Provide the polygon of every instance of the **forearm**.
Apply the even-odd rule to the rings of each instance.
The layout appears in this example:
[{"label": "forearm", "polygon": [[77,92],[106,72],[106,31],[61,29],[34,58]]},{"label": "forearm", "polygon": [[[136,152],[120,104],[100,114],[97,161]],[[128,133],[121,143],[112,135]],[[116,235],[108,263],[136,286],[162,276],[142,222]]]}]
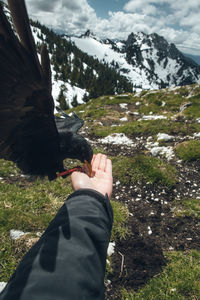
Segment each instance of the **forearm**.
[{"label": "forearm", "polygon": [[[27,300],[31,294],[31,299],[44,300],[75,299],[79,300],[84,299],[90,300],[104,299],[104,280],[105,266],[107,247],[109,242],[112,224],[112,211],[108,199],[97,193],[91,190],[79,190],[72,194],[60,210],[43,235],[36,245],[30,250],[21,263],[16,271],[15,275],[11,280],[7,288],[0,297],[0,299],[13,299]],[[11,294],[12,290],[15,294]],[[10,298],[5,297],[11,295]]]}]

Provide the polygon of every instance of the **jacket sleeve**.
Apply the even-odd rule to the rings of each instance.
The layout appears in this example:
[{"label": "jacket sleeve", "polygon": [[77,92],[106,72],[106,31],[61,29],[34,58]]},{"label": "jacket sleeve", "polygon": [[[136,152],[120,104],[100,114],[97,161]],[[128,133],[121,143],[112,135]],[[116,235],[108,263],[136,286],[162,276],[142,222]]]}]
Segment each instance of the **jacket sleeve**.
[{"label": "jacket sleeve", "polygon": [[108,198],[95,191],[87,189],[83,189],[75,192],[71,195],[68,198],[37,243],[30,249],[21,262],[4,290],[0,296],[0,300],[65,300],[100,300],[104,299],[104,279],[107,249],[110,237],[113,219],[112,209]]}]

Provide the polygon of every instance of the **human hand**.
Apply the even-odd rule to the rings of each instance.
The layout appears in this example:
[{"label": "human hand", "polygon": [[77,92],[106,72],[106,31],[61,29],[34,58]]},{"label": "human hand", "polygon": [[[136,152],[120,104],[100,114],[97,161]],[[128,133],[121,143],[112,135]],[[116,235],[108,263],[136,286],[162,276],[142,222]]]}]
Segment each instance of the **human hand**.
[{"label": "human hand", "polygon": [[107,193],[109,198],[111,197],[112,191],[113,180],[112,175],[112,165],[111,160],[106,157],[108,156],[99,153],[99,154],[93,156],[92,162],[91,162],[93,174],[90,178],[87,174],[80,172],[73,172],[71,175],[71,181],[72,187],[75,191],[82,188],[86,188],[93,189],[99,192],[105,196]]}]

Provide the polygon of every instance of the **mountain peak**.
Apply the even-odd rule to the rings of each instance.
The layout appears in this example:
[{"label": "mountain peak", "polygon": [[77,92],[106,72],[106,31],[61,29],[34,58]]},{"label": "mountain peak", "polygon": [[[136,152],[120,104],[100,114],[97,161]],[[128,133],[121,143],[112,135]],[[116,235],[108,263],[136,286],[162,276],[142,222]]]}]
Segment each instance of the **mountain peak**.
[{"label": "mountain peak", "polygon": [[83,37],[91,37],[101,43],[95,44],[89,39],[83,43],[80,39],[75,41],[78,47],[83,51],[114,67],[120,74],[124,76],[132,83],[135,88],[150,89],[157,89],[172,86],[191,84],[200,82],[200,67],[188,59],[178,50],[174,44],[170,43],[163,37],[157,34],[158,33],[147,34],[143,32],[134,33],[132,32],[128,37],[126,41],[120,41],[116,42],[108,39],[100,40],[89,31],[87,31]]},{"label": "mountain peak", "polygon": [[90,37],[95,38],[96,38],[92,31],[88,29],[85,33],[80,36],[80,38]]}]

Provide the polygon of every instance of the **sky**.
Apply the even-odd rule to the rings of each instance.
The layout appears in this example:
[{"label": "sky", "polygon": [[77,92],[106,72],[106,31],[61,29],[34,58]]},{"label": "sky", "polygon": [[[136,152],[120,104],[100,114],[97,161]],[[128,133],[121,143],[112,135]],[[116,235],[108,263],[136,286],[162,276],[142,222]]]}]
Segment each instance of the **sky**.
[{"label": "sky", "polygon": [[164,37],[168,42],[173,43],[183,52],[195,55],[200,55],[200,0],[110,0],[26,0],[28,11],[32,19],[38,20],[43,24],[53,29],[58,30],[70,35],[80,35],[89,29],[96,35],[101,38],[119,39],[123,40],[127,39],[128,35],[132,32],[136,33],[142,31],[147,34],[156,33]]}]

